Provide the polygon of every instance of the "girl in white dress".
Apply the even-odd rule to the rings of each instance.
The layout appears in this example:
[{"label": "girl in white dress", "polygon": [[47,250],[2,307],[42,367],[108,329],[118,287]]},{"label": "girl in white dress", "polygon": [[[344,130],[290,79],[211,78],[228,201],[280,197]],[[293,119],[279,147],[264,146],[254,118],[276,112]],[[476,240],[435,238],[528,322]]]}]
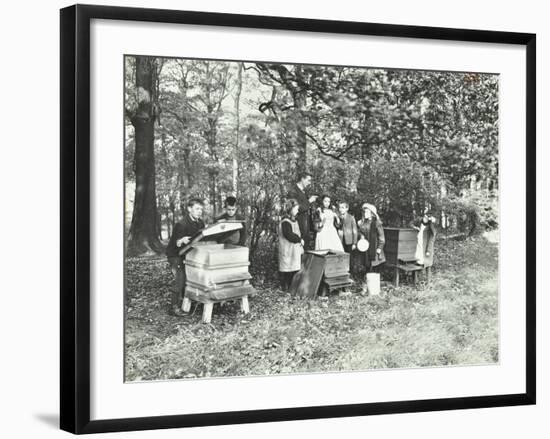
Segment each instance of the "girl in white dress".
[{"label": "girl in white dress", "polygon": [[344,252],[343,246],[338,234],[335,224],[339,224],[340,219],[336,213],[330,208],[331,200],[329,196],[326,195],[322,197],[322,207],[318,209],[319,217],[319,223],[315,243],[315,250],[331,250],[337,252]]}]

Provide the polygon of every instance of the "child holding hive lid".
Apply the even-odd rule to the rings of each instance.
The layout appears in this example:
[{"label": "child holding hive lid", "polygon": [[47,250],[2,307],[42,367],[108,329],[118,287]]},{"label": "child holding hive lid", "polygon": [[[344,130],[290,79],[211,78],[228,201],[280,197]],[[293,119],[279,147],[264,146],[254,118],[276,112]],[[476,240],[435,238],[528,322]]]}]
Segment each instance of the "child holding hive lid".
[{"label": "child holding hive lid", "polygon": [[385,262],[385,257],[383,249],[385,244],[385,237],[382,223],[377,213],[377,209],[374,205],[367,203],[362,203],[362,218],[358,223],[359,237],[367,240],[369,244],[367,251],[363,253],[364,265],[367,273],[375,271],[378,266]]},{"label": "child holding hive lid", "polygon": [[171,237],[166,249],[166,254],[173,274],[175,278],[175,283],[171,298],[171,304],[172,314],[178,316],[184,315],[181,308],[183,299],[185,292],[186,276],[184,264],[184,256],[179,256],[179,251],[181,247],[187,245],[193,236],[205,227],[202,217],[203,213],[203,203],[200,199],[192,198],[187,204],[187,212],[181,221],[175,224]]},{"label": "child holding hive lid", "polygon": [[301,236],[300,227],[296,218],[299,212],[300,206],[296,199],[290,199],[285,202],[283,218],[280,223],[278,232],[279,238],[278,254],[279,258],[279,270],[282,289],[286,291],[290,287],[293,277],[301,268],[301,258],[304,251],[304,241]]}]

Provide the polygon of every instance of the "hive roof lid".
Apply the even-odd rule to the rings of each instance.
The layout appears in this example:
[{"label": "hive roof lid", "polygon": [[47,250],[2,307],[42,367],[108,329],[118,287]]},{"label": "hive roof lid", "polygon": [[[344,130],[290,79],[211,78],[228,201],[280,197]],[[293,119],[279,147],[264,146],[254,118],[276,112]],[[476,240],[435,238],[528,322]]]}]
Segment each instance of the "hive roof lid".
[{"label": "hive roof lid", "polygon": [[232,231],[239,230],[243,228],[243,221],[239,220],[223,220],[207,226],[198,232],[192,237],[190,242],[179,251],[179,255],[183,255],[190,250],[193,246],[195,244],[204,238],[215,240],[224,234]]}]

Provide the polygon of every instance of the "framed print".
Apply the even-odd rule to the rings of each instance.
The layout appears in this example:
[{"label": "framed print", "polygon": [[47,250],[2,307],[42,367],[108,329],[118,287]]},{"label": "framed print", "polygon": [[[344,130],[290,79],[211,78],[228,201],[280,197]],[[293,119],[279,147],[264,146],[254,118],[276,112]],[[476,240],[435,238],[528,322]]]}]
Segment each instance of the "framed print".
[{"label": "framed print", "polygon": [[87,433],[535,404],[535,46],[535,34],[196,12],[78,5],[61,9],[61,428],[74,433]]}]

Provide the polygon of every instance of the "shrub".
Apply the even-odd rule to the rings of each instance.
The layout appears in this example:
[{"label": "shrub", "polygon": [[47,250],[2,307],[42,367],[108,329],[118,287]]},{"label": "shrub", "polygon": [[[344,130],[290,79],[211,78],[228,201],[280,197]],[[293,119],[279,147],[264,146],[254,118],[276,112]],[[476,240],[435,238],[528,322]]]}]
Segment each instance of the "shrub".
[{"label": "shrub", "polygon": [[397,227],[405,226],[415,217],[422,214],[427,209],[434,211],[439,210],[442,203],[442,195],[447,184],[434,170],[419,163],[411,161],[407,156],[401,156],[390,160],[383,158],[374,161],[364,168],[358,184],[358,195],[361,200],[370,202],[376,206],[385,224]]},{"label": "shrub", "polygon": [[451,229],[455,229],[457,232],[464,233],[469,236],[477,235],[487,230],[491,230],[498,227],[498,197],[496,193],[490,193],[486,191],[467,191],[463,196],[459,197],[452,196],[445,199],[442,205],[442,209],[450,220]]},{"label": "shrub", "polygon": [[440,225],[452,232],[464,233],[469,236],[475,235],[498,227],[498,193],[481,189],[463,191],[462,195],[457,195],[458,189],[441,177],[431,167],[412,161],[408,156],[400,156],[392,159],[380,158],[372,161],[363,169],[355,192],[347,195],[352,204],[354,213],[360,215],[361,202],[368,201],[377,207],[385,225],[397,227],[407,226],[412,219],[420,215],[427,209],[431,211],[435,217],[439,219]]}]

